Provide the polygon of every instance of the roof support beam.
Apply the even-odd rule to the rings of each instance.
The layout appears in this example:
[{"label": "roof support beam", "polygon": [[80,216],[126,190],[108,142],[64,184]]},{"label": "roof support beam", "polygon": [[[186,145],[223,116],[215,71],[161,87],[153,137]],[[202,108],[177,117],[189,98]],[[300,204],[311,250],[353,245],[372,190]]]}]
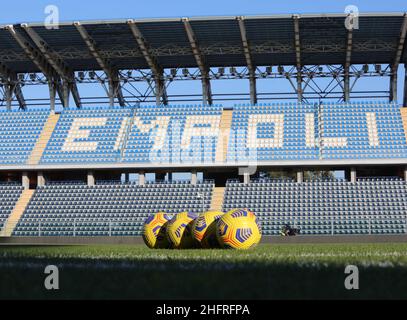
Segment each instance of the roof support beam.
[{"label": "roof support beam", "polygon": [[48,82],[49,91],[50,101],[50,108],[53,112],[55,109],[56,99],[57,85],[53,82]]},{"label": "roof support beam", "polygon": [[32,39],[43,55],[45,59],[62,79],[63,81],[63,90],[64,92],[63,97],[61,100],[64,107],[69,107],[69,92],[72,92],[73,97],[76,105],[79,109],[82,105],[75,79],[74,73],[66,64],[52,49],[37,33],[34,29],[30,27],[26,24],[21,24],[22,27],[26,32],[31,39]]},{"label": "roof support beam", "polygon": [[155,82],[155,90],[156,100],[156,104],[159,105],[162,103],[164,105],[168,105],[168,97],[167,93],[165,80],[163,78],[163,73],[161,73],[158,78]]},{"label": "roof support beam", "polygon": [[256,69],[253,63],[249,42],[247,36],[247,34],[243,16],[242,16],[237,17],[237,18],[239,25],[240,32],[242,41],[243,49],[249,74],[250,88],[250,96],[251,104],[257,104],[257,99],[256,78],[255,73]]},{"label": "roof support beam", "polygon": [[5,27],[32,61],[40,70],[45,76],[54,77],[55,73],[42,54],[34,47],[28,42],[26,38],[21,35],[14,27],[13,25],[9,25]]},{"label": "roof support beam", "polygon": [[405,13],[403,23],[400,30],[400,33],[398,45],[395,58],[393,64],[393,68],[398,68],[398,67],[400,63],[403,51],[407,33],[407,13]]},{"label": "roof support beam", "polygon": [[400,31],[400,33],[398,45],[395,58],[391,67],[392,74],[390,78],[390,101],[396,101],[397,99],[397,95],[398,69],[401,59],[404,47],[407,31],[407,13],[404,14],[404,18]]},{"label": "roof support beam", "polygon": [[202,82],[203,102],[204,105],[211,105],[213,104],[211,88],[210,80],[208,76],[206,76],[202,78]]},{"label": "roof support beam", "polygon": [[14,90],[15,95],[21,109],[25,110],[27,106],[26,107],[26,102],[22,91],[22,87],[17,81],[17,76],[15,73],[12,78],[15,81]]},{"label": "roof support beam", "polygon": [[148,44],[146,40],[137,26],[134,20],[130,19],[127,22],[129,26],[146,61],[152,71],[154,76],[155,84],[156,104],[159,105],[162,103],[166,106],[168,103],[165,82],[163,75],[163,68],[159,64],[156,59],[151,52]]},{"label": "roof support beam", "polygon": [[346,46],[346,55],[344,67],[344,101],[347,102],[350,100],[350,75],[351,57],[352,53],[353,35],[353,31],[352,29],[348,29],[347,39]]},{"label": "roof support beam", "polygon": [[10,80],[10,72],[8,68],[2,63],[0,61],[0,77],[4,78],[6,81],[6,82],[3,87],[4,87],[4,94],[6,101],[6,106],[7,110],[11,110],[12,96],[12,90]]},{"label": "roof support beam", "polygon": [[88,33],[84,26],[79,22],[74,22],[74,25],[78,31],[82,38],[86,44],[90,52],[96,60],[101,68],[109,78],[109,84],[108,88],[109,102],[110,106],[114,106],[114,99],[117,98],[120,106],[125,106],[125,102],[121,88],[120,81],[117,70],[114,69],[107,60],[103,57],[98,49],[95,41]]},{"label": "roof support beam", "polygon": [[118,71],[114,71],[112,75],[109,78],[108,92],[109,98],[109,104],[110,106],[114,106],[114,99],[117,98],[120,106],[122,106],[122,107],[126,105],[124,97],[121,88]]},{"label": "roof support beam", "polygon": [[257,91],[256,80],[255,76],[249,76],[250,94],[250,100],[253,105],[257,104]]},{"label": "roof support beam", "polygon": [[393,69],[393,66],[392,68],[392,72],[390,76],[390,80],[389,97],[389,101],[392,102],[396,101],[397,99],[397,88],[398,78],[397,69]]},{"label": "roof support beam", "polygon": [[4,98],[6,101],[6,108],[9,112],[11,110],[12,100],[13,94],[11,86],[12,85],[8,83],[3,85],[4,93]]},{"label": "roof support beam", "polygon": [[302,102],[303,98],[302,79],[302,71],[301,56],[300,35],[300,31],[299,22],[300,16],[298,15],[293,15],[294,27],[294,40],[296,57],[297,79],[297,90],[298,102]]},{"label": "roof support beam", "polygon": [[[37,48],[33,47],[29,41],[15,29],[13,25],[9,25],[5,27],[24,51],[26,54],[45,76],[47,77],[50,89],[50,106],[51,110],[55,110],[55,91],[59,88],[60,84],[60,78],[50,64],[46,60],[45,58]],[[64,97],[60,96],[62,102]]]},{"label": "roof support beam", "polygon": [[4,86],[6,99],[6,104],[7,110],[11,110],[11,108],[13,97],[13,92],[20,106],[20,109],[26,109],[26,103],[21,89],[21,85],[18,83],[17,74],[13,72],[4,64],[0,61],[0,75],[6,82]]},{"label": "roof support beam", "polygon": [[204,57],[201,52],[199,45],[194,32],[191,26],[190,22],[188,18],[181,18],[184,25],[192,50],[195,59],[201,74],[202,81],[203,101],[205,105],[207,104],[212,105],[213,102],[212,97],[210,81],[209,76],[209,69],[205,62]]}]

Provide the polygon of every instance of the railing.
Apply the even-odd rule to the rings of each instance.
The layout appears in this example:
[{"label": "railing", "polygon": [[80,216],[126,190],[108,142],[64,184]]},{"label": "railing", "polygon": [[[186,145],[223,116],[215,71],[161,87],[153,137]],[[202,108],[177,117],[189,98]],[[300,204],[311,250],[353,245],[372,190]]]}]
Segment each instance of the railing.
[{"label": "railing", "polygon": [[[143,225],[144,219],[136,220],[94,220],[74,219],[70,221],[58,221],[54,219],[40,219],[36,220],[28,220],[17,223],[16,227],[13,232],[13,235],[23,236],[20,233],[16,234],[16,231],[28,233],[31,236],[47,236],[55,234],[56,235],[63,235],[76,237],[77,236],[89,235],[88,233],[97,232],[101,236],[110,236],[121,235],[126,232],[136,235],[141,235],[141,230]],[[4,236],[4,233],[2,229],[0,236]]]},{"label": "railing", "polygon": [[120,159],[118,159],[119,163],[124,157],[125,149],[126,149],[130,133],[131,133],[132,128],[134,121],[134,119],[137,113],[137,109],[136,108],[132,108],[131,113],[131,117],[127,119],[126,130],[125,134],[120,143],[120,149],[119,147],[120,153]]},{"label": "railing", "polygon": [[[336,216],[304,217],[286,217],[266,216],[258,214],[263,230],[263,234],[278,234],[281,229],[285,224],[289,224],[291,227],[300,228],[302,234],[323,234],[327,235],[350,234],[372,234],[389,233],[407,234],[407,216],[398,216],[391,218],[386,218],[379,216],[362,216],[358,217]],[[20,233],[16,234],[15,231],[22,227],[19,231],[28,232],[30,236],[47,236],[51,235],[72,236],[74,237],[87,235],[100,236],[141,235],[144,219],[119,220],[107,219],[101,220],[79,219],[73,219],[69,221],[58,221],[54,219],[39,219],[37,220],[28,220],[18,223],[13,234],[18,236],[25,235]],[[4,230],[1,230],[0,236],[4,236]]]},{"label": "railing", "polygon": [[378,215],[370,216],[366,215],[357,217],[341,216],[294,217],[287,217],[269,216],[265,217],[264,215],[258,214],[262,226],[265,232],[263,233],[275,233],[280,231],[285,224],[289,224],[291,227],[298,228],[304,233],[309,234],[328,234],[332,235],[343,234],[366,234],[395,233],[392,231],[397,230],[397,233],[402,233],[407,234],[407,215],[394,215],[395,217],[391,218],[387,218],[383,215],[377,216]]}]

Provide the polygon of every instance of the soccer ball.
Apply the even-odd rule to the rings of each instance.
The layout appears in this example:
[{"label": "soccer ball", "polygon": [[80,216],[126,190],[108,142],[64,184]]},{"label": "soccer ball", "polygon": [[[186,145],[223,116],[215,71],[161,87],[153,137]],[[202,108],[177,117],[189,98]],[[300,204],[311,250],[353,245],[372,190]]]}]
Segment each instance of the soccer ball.
[{"label": "soccer ball", "polygon": [[218,211],[209,211],[199,215],[194,221],[192,226],[193,236],[198,243],[200,243],[202,248],[213,248],[220,247],[216,236],[216,226],[217,220],[225,213]]},{"label": "soccer ball", "polygon": [[166,230],[168,223],[172,217],[163,212],[158,212],[158,213],[150,215],[146,220],[143,227],[143,239],[146,245],[150,248],[169,248],[171,245],[166,236]]},{"label": "soccer ball", "polygon": [[169,221],[167,229],[167,238],[174,248],[192,248],[197,247],[197,242],[192,236],[192,227],[193,221],[197,218],[197,214],[190,212],[183,212],[176,215]]},{"label": "soccer ball", "polygon": [[244,249],[248,249],[257,245],[261,239],[261,228],[259,222],[254,213],[246,209],[234,209],[223,215],[218,221],[216,227],[216,236],[222,248]]}]

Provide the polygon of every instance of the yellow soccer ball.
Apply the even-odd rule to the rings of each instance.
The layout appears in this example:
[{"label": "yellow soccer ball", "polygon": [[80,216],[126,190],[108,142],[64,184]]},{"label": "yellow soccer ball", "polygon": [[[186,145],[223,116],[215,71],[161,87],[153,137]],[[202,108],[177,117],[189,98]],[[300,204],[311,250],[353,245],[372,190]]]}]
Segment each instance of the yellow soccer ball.
[{"label": "yellow soccer ball", "polygon": [[224,213],[220,211],[208,211],[204,213],[201,213],[194,221],[192,228],[193,236],[198,243],[199,243],[202,248],[219,248],[219,243],[216,236],[216,225],[217,221]]},{"label": "yellow soccer ball", "polygon": [[257,245],[261,239],[261,227],[254,213],[246,209],[234,209],[223,215],[218,221],[216,231],[218,241],[223,248],[242,249],[248,249]]},{"label": "yellow soccer ball", "polygon": [[143,232],[142,236],[145,243],[149,248],[169,248],[171,245],[166,236],[166,230],[168,223],[172,217],[164,212],[158,212],[158,213],[150,215],[146,220],[143,227]]},{"label": "yellow soccer ball", "polygon": [[176,215],[169,221],[167,229],[167,237],[172,246],[179,249],[184,248],[193,248],[197,247],[197,242],[192,236],[192,227],[193,221],[197,218],[197,214],[190,212],[183,212]]}]

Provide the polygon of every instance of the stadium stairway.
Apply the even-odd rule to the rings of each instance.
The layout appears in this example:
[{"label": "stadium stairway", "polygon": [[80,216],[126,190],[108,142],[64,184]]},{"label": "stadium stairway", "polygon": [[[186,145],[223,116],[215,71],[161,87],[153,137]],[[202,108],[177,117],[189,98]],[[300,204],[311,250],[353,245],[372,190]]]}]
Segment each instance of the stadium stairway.
[{"label": "stadium stairway", "polygon": [[216,163],[217,162],[225,162],[227,158],[228,145],[230,133],[232,122],[233,110],[223,110],[222,112],[220,124],[220,129],[219,133],[218,142],[215,158]]},{"label": "stadium stairway", "polygon": [[407,141],[407,107],[403,107],[405,108],[401,108],[400,110],[403,123],[404,131],[406,138]]},{"label": "stadium stairway", "polygon": [[120,151],[121,158],[122,160],[125,156],[125,152],[128,144],[129,139],[137,113],[137,109],[133,108],[131,112],[131,117],[127,119],[127,121],[123,122],[126,124],[119,130],[123,130],[125,133],[118,147]]},{"label": "stadium stairway", "polygon": [[51,113],[46,123],[45,124],[32,152],[27,162],[27,164],[32,165],[36,165],[40,162],[42,155],[55,128],[60,116],[59,114],[55,114]]},{"label": "stadium stairway", "polygon": [[35,192],[35,190],[24,190],[21,195],[14,208],[6,222],[0,234],[2,236],[9,237],[12,235],[13,231],[24,212]]},{"label": "stadium stairway", "polygon": [[214,188],[211,201],[211,210],[217,211],[221,211],[222,210],[224,194],[225,192],[225,187],[214,187]]}]

